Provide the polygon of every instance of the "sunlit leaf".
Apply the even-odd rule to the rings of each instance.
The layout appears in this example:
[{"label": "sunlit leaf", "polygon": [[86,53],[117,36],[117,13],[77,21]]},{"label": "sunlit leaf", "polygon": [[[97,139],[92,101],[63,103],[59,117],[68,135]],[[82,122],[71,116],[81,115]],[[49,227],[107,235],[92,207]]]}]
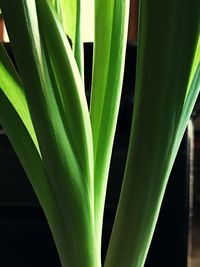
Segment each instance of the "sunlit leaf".
[{"label": "sunlit leaf", "polygon": [[92,84],[91,115],[91,119],[93,135],[94,149],[95,178],[94,182],[95,204],[95,219],[97,238],[100,247],[105,196],[110,162],[115,131],[119,107],[122,85],[127,37],[128,17],[129,1],[114,0],[109,1],[95,0],[95,31],[94,54],[94,58]]},{"label": "sunlit leaf", "polygon": [[13,65],[2,44],[0,42],[0,90],[3,90],[4,93],[12,104],[16,111],[18,113],[27,129],[35,144],[38,149],[39,150],[37,141],[33,127],[29,112],[25,95],[22,86],[20,79]]},{"label": "sunlit leaf", "polygon": [[[37,9],[34,1],[9,2],[1,0],[1,3],[6,23],[20,75],[25,91],[33,124],[35,129],[42,157],[44,168],[56,196],[56,200],[60,210],[61,219],[65,228],[63,234],[55,232],[54,236],[57,240],[56,244],[63,244],[58,249],[63,266],[80,266],[80,261],[85,266],[91,267],[98,266],[99,256],[97,256],[94,234],[93,209],[93,198],[90,185],[91,177],[87,177],[86,173],[82,168],[83,164],[79,162],[79,154],[74,151],[74,143],[70,143],[71,137],[68,130],[69,125],[64,125],[63,122],[67,121],[70,123],[70,130],[78,138],[77,142],[88,137],[81,134],[85,134],[85,122],[89,116],[85,99],[79,96],[84,93],[82,89],[75,87],[83,85],[78,72],[79,82],[73,77],[74,71],[70,72],[68,77],[70,77],[72,86],[68,92],[70,98],[72,95],[70,112],[65,114],[60,107],[60,102],[56,95],[53,86],[56,79],[51,80],[47,62],[54,58],[55,49],[59,54],[59,49],[47,45],[51,39],[43,40],[40,35],[40,30],[38,22],[41,12],[40,6],[45,6],[46,15],[49,19],[54,31],[57,28],[58,45],[62,50],[67,61],[64,67],[68,66],[68,70],[72,70],[73,65],[68,53],[67,48],[63,48],[62,37],[58,26],[53,18],[52,14],[47,1],[37,1]],[[55,70],[55,77],[60,84],[62,82],[66,74],[62,69],[62,74]],[[75,112],[79,121],[74,120],[69,122],[67,116]],[[79,149],[81,152],[88,144],[82,142]],[[52,56],[48,61],[47,47]],[[81,217],[81,225],[79,220],[76,219]],[[15,17],[19,23],[15,23]],[[59,224],[55,229],[59,230]],[[85,153],[83,157],[88,156]],[[54,65],[57,66],[56,60]]]}]

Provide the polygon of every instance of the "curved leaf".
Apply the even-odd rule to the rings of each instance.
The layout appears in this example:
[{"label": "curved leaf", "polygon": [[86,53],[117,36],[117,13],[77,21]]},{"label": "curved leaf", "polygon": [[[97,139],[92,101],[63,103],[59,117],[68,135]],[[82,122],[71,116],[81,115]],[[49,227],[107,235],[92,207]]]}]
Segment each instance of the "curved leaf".
[{"label": "curved leaf", "polygon": [[155,227],[164,193],[172,166],[195,100],[199,92],[199,69],[196,74],[194,82],[188,92],[188,83],[191,72],[199,31],[199,18],[200,2],[196,0],[191,3],[185,0],[161,2],[156,0],[140,0],[140,14],[138,48],[137,68],[136,73],[136,88],[134,102],[134,108],[130,142],[128,157],[120,199],[107,256],[105,266],[120,266],[143,267]]},{"label": "curved leaf", "polygon": [[[13,49],[18,68],[25,90],[32,120],[35,129],[43,161],[44,167],[48,176],[52,187],[56,196],[57,204],[61,213],[63,222],[65,226],[65,232],[63,232],[63,239],[66,242],[60,250],[60,256],[63,266],[80,266],[80,262],[85,266],[91,267],[99,265],[94,235],[93,218],[93,209],[92,192],[90,192],[90,177],[85,177],[85,173],[79,163],[78,156],[74,151],[64,124],[66,119],[61,111],[53,88],[54,80],[52,82],[47,64],[47,54],[45,54],[47,43],[40,35],[40,31],[38,21],[37,7],[41,4],[47,5],[46,15],[50,24],[56,27],[52,30],[59,36],[60,31],[52,17],[47,1],[6,1],[2,0],[0,1]],[[76,88],[72,87],[71,89],[75,95],[73,99],[75,107],[75,111],[81,119],[82,117],[83,100],[79,98],[81,93],[77,94]],[[76,127],[80,134],[85,133],[83,128]],[[62,48],[62,39],[60,36],[58,40],[58,45]],[[55,76],[60,81],[59,73],[55,72]],[[74,128],[77,122],[74,121]],[[58,232],[58,239],[61,235]],[[53,30],[57,27],[57,32]],[[57,239],[57,234],[53,236]],[[81,142],[80,147],[83,149]],[[56,46],[56,51],[59,51]],[[56,228],[59,229],[59,224]],[[15,22],[17,18],[18,23]]]},{"label": "curved leaf", "polygon": [[2,91],[0,91],[0,122],[4,129],[12,145],[15,150],[35,192],[41,204],[48,221],[51,230],[58,249],[58,252],[61,258],[62,259],[66,252],[66,247],[70,247],[71,241],[65,238],[67,235],[67,228],[63,219],[62,211],[60,209],[56,195],[47,176],[43,165],[42,160],[35,146],[31,137],[19,116],[16,112],[12,105]]},{"label": "curved leaf", "polygon": [[[66,117],[64,125],[67,126],[70,132],[71,140],[71,144],[73,144],[75,148],[76,154],[80,159],[80,163],[86,176],[85,179],[90,178],[89,184],[93,183],[93,148],[91,127],[88,108],[83,88],[83,84],[72,53],[65,35],[51,9],[49,9],[45,2],[38,1],[38,10],[40,13],[40,19],[39,19],[41,30],[41,35],[44,36],[44,42],[47,48],[47,57],[49,57],[52,63],[53,72],[57,75],[55,78],[63,107],[63,111]],[[51,32],[46,31],[45,29],[50,26],[51,28]],[[90,191],[93,192],[93,186],[91,185]]]},{"label": "curved leaf", "polygon": [[29,133],[32,138],[34,143],[38,150],[39,151],[37,140],[35,133],[30,116],[29,110],[27,104],[26,98],[23,90],[22,87],[20,79],[13,65],[2,44],[1,42],[0,44],[0,90],[2,90],[12,104],[15,109],[19,115],[27,129]]}]

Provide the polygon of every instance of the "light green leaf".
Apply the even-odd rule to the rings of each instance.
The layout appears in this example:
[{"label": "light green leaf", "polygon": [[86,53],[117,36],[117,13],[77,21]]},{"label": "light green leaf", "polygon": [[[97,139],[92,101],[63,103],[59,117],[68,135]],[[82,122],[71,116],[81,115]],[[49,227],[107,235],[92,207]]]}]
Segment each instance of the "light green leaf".
[{"label": "light green leaf", "polygon": [[86,42],[93,42],[94,38],[94,1],[92,0],[72,0],[68,1],[64,0],[60,0],[61,10],[62,8],[63,26],[64,28],[66,33],[71,39],[74,44],[75,42],[76,37],[77,18],[78,20],[77,14],[79,7],[80,5],[81,7],[81,13],[82,13],[80,26],[81,25],[83,36],[83,41]]},{"label": "light green leaf", "polygon": [[38,150],[39,152],[39,149],[37,141],[31,120],[27,103],[24,92],[22,88],[21,82],[19,77],[13,65],[2,44],[1,42],[0,44],[0,90],[3,90],[4,93],[12,104],[16,111],[19,115],[27,129],[29,133],[32,138],[34,143]]},{"label": "light green leaf", "polygon": [[31,137],[19,116],[16,112],[12,105],[2,91],[0,91],[0,122],[4,129],[12,145],[15,150],[20,161],[41,204],[48,221],[51,230],[61,259],[65,253],[65,248],[71,245],[71,241],[63,238],[63,234],[67,236],[66,227],[63,220],[62,211],[61,211],[53,188],[50,183],[43,165],[42,160],[35,146]]},{"label": "light green leaf", "polygon": [[80,72],[83,79],[84,71],[84,59],[83,42],[93,42],[94,38],[94,4],[93,0],[73,0],[69,1],[61,0],[50,0],[53,4],[58,15],[59,20],[61,21],[65,32],[71,40],[74,53],[77,63]]},{"label": "light green leaf", "polygon": [[94,182],[95,202],[95,220],[98,244],[101,245],[101,236],[103,217],[104,205],[109,168],[115,131],[121,94],[125,55],[127,36],[129,1],[113,0],[109,1],[95,0],[95,32],[94,53],[94,57],[91,107],[91,119],[93,135],[94,148],[95,178]]},{"label": "light green leaf", "polygon": [[52,3],[57,13],[59,19],[63,26],[65,32],[71,40],[73,45],[74,45],[75,41],[76,31],[76,24],[77,6],[77,0],[66,1],[64,0],[50,0]]},{"label": "light green leaf", "polygon": [[61,24],[63,24],[63,19],[62,10],[61,1],[59,0],[51,0],[52,3],[54,7],[59,20],[60,20]]},{"label": "light green leaf", "polygon": [[[63,49],[62,36],[58,26],[52,15],[47,1],[6,1],[2,0],[0,1],[13,49],[18,68],[25,90],[32,120],[37,137],[42,157],[45,170],[55,194],[57,202],[65,229],[62,234],[59,232],[53,236],[58,239],[56,243],[63,243],[63,247],[59,248],[60,256],[63,267],[68,266],[78,267],[81,264],[88,267],[100,266],[99,255],[97,253],[94,235],[93,206],[93,197],[90,184],[90,177],[85,176],[85,171],[80,164],[79,155],[74,153],[74,148],[70,141],[69,133],[67,130],[69,125],[62,124],[67,121],[66,114],[62,113],[62,108],[53,87],[55,84],[55,76],[60,83],[64,81],[66,73],[62,70],[63,76],[56,71],[58,62],[55,61],[55,73],[52,81],[47,64],[48,56],[45,49],[49,49],[50,57],[52,54],[52,61],[55,60],[54,51],[55,47],[53,42],[52,46],[48,46],[51,39],[43,40],[44,36],[40,36],[40,30],[38,22],[41,12],[40,6],[46,6],[46,17],[49,21],[49,24],[53,26],[53,32],[57,37],[58,47],[60,47],[64,56],[67,61],[65,66],[73,63],[70,58],[67,48]],[[74,120],[73,129],[76,129],[76,136],[80,135],[77,141],[90,137],[81,136],[85,133],[85,118],[82,122],[83,111],[87,112],[84,107],[84,98],[79,96],[84,92],[75,86],[82,84],[80,76],[77,85],[77,80],[74,81],[73,72],[69,72],[69,76],[73,86],[68,90],[69,96],[73,96],[71,107],[68,112],[75,112],[80,121]],[[85,149],[80,143],[80,151]],[[57,53],[60,53],[56,46]],[[62,56],[57,58],[62,60]],[[69,71],[72,66],[68,66]],[[80,124],[84,126],[81,129]],[[17,19],[18,23],[14,23]],[[59,224],[56,229],[59,229]],[[85,153],[83,157],[87,156]]]},{"label": "light green leaf", "polygon": [[[91,192],[93,192],[93,182],[93,148],[91,127],[88,108],[81,78],[74,58],[66,37],[56,18],[53,13],[44,2],[38,2],[38,10],[40,13],[41,36],[44,37],[43,40],[46,47],[46,57],[49,57],[50,61],[48,65],[52,67],[52,71],[55,75],[56,90],[58,91],[61,104],[59,108],[62,106],[64,115],[63,119],[64,125],[67,126],[71,143],[78,158],[85,176],[85,179],[89,178],[89,184]],[[50,34],[46,29],[50,25],[52,30]],[[53,31],[53,37],[51,36]],[[62,74],[64,69],[64,75]]]}]

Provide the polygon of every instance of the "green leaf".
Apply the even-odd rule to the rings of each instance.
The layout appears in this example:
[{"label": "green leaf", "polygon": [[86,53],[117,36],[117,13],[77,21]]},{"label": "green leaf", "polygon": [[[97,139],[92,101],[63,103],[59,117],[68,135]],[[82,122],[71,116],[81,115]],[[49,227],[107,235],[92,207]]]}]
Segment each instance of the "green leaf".
[{"label": "green leaf", "polygon": [[83,45],[82,34],[83,30],[82,23],[82,15],[83,17],[82,10],[82,5],[83,1],[79,0],[77,0],[77,6],[76,23],[75,39],[74,50],[75,57],[79,70],[79,71],[84,82],[84,56]]},{"label": "green leaf", "polygon": [[114,0],[109,1],[95,0],[95,31],[94,54],[94,59],[92,83],[91,116],[91,120],[92,126],[94,147],[95,177],[94,185],[95,201],[95,220],[98,244],[101,245],[101,237],[103,217],[104,205],[109,168],[115,131],[121,94],[125,56],[125,52],[127,39],[128,15],[129,1]]},{"label": "green leaf", "polygon": [[[52,11],[45,3],[38,2],[38,10],[41,15],[39,20],[41,27],[41,36],[45,38],[43,39],[46,46],[46,55],[51,61],[47,68],[52,67],[52,72],[56,74],[55,81],[57,87],[56,88],[59,92],[60,101],[63,109],[64,117],[63,115],[64,125],[68,128],[70,139],[70,143],[73,145],[75,153],[78,158],[85,175],[90,179],[88,183],[93,183],[93,150],[92,135],[89,114],[86,99],[83,88],[83,84],[75,61],[66,37],[64,33]],[[52,31],[50,34],[46,29],[50,24]],[[93,192],[93,187],[91,184],[90,188],[91,192]],[[64,75],[62,74],[64,69]],[[54,33],[52,38],[52,33]]]},{"label": "green leaf", "polygon": [[[81,27],[81,31],[83,35],[83,41],[86,42],[93,42],[94,38],[94,33],[93,35],[94,29],[94,1],[92,0],[72,0],[68,1],[64,0],[58,0],[56,1],[61,3],[59,3],[61,7],[63,20],[63,25],[65,32],[71,39],[73,44],[75,44],[77,27],[77,23],[80,19],[78,13],[80,14],[81,12],[81,21],[80,25]],[[50,1],[54,1],[56,0],[52,0]]]},{"label": "green leaf", "polygon": [[53,5],[55,9],[59,19],[63,26],[65,33],[68,35],[71,40],[73,45],[75,44],[76,28],[76,24],[77,6],[77,0],[66,1],[64,0],[50,0],[50,1]]},{"label": "green leaf", "polygon": [[12,104],[16,111],[19,115],[27,129],[29,133],[32,138],[34,143],[38,150],[39,152],[39,149],[35,133],[33,127],[28,108],[27,103],[20,79],[7,53],[2,44],[1,42],[0,44],[0,90],[3,90],[4,93]]},{"label": "green leaf", "polygon": [[199,36],[199,20],[200,2],[196,0],[192,2],[184,1],[168,1],[164,3],[159,1],[140,0],[140,12],[137,69],[136,74],[136,89],[134,101],[134,109],[131,134],[128,157],[119,204],[106,260],[105,266],[120,266],[143,267],[155,226],[166,186],[173,163],[193,106],[199,91],[199,68],[196,72],[194,81],[188,91],[188,83]]},{"label": "green leaf", "polygon": [[71,240],[66,239],[65,236],[67,236],[67,228],[63,220],[62,211],[61,211],[53,188],[50,183],[43,165],[42,160],[35,146],[31,137],[19,116],[16,112],[12,105],[2,91],[0,91],[0,122],[4,129],[12,145],[15,150],[20,161],[41,204],[48,221],[51,230],[61,259],[66,252],[65,248],[71,245]]},{"label": "green leaf", "polygon": [[52,3],[55,9],[57,15],[61,23],[63,24],[63,19],[62,10],[61,1],[59,0],[51,0]]},{"label": "green leaf", "polygon": [[[83,34],[86,30],[89,31],[94,29],[91,26],[93,23],[90,25],[89,29],[83,24],[84,18],[83,9],[85,5],[86,7],[87,5],[87,13],[90,6],[90,0],[69,0],[65,1],[61,0],[50,0],[53,4],[59,19],[63,26],[65,32],[69,37],[71,40],[74,53],[79,70],[84,81],[84,60],[83,41],[82,36]],[[89,39],[89,35],[87,38],[86,36],[84,41],[88,41]],[[90,16],[87,15],[87,18],[90,18]],[[91,17],[90,21],[91,23],[92,21]],[[83,5],[84,2],[84,6]]]},{"label": "green leaf", "polygon": [[[80,158],[91,157],[91,149],[85,144],[85,140],[91,142],[90,137],[86,135],[91,131],[85,128],[91,124],[86,125],[87,119],[89,115],[86,109],[85,96],[83,98],[82,82],[75,63],[69,53],[70,49],[69,44],[65,41],[67,47],[63,48],[63,36],[52,13],[47,1],[6,1],[2,0],[0,1],[21,79],[24,86],[32,120],[37,137],[45,170],[55,194],[57,202],[65,229],[63,232],[63,247],[59,248],[61,261],[63,266],[80,266],[80,261],[83,266],[93,267],[94,266],[100,266],[99,254],[97,254],[94,235],[93,200],[93,194],[91,182],[91,177],[87,176],[87,171],[90,171],[93,161],[83,169],[84,163],[80,165]],[[71,102],[66,115],[60,105],[60,99],[57,98],[58,92],[55,95],[55,77],[57,82],[62,85],[68,72],[69,86],[67,91],[68,80],[66,84],[66,91],[69,98],[72,97]],[[45,6],[45,10],[46,14],[43,19],[44,24],[48,21],[48,27],[44,30],[49,31],[49,24],[52,28],[53,35],[55,34],[58,46],[55,47],[55,42],[49,43],[53,39],[51,35],[39,36],[43,30],[39,28],[38,17],[42,20],[40,7]],[[52,81],[47,63],[52,61],[55,67],[55,73]],[[68,131],[73,129],[72,135],[77,137],[76,144],[71,142],[71,136]],[[80,146],[79,151],[84,151],[84,155],[80,155],[73,151]],[[65,58],[66,63],[56,61],[56,52],[59,59]],[[70,119],[74,111],[77,116],[77,121]],[[63,88],[61,86],[62,98],[64,94]],[[63,125],[66,121],[71,125]],[[58,232],[58,238],[62,235]],[[57,233],[53,236],[57,239]],[[60,48],[62,52],[60,56]]]}]

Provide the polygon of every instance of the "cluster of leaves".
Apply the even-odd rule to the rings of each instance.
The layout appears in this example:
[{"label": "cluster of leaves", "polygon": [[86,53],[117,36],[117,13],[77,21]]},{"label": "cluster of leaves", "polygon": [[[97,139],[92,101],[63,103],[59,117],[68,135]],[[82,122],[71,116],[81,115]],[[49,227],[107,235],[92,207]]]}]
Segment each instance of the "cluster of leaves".
[{"label": "cluster of leaves", "polygon": [[[54,238],[63,267],[74,266],[101,267],[101,238],[106,188],[113,143],[119,107],[123,75],[127,35],[129,8],[129,0],[93,0],[54,1],[42,0],[0,0],[0,4],[6,24],[18,70],[13,65],[3,46],[0,44],[0,122],[13,145],[42,206]],[[200,88],[200,1],[194,0],[191,4],[186,0],[171,0],[164,3],[157,0],[140,0],[137,66],[133,117],[129,150],[118,209],[104,267],[118,266],[139,267],[143,266],[157,218],[167,181],[180,143]],[[94,28],[94,54],[90,109],[87,105],[84,87],[83,50],[83,10],[86,5],[94,6],[94,24],[91,17],[91,33]],[[66,33],[72,41],[71,48]]]}]

